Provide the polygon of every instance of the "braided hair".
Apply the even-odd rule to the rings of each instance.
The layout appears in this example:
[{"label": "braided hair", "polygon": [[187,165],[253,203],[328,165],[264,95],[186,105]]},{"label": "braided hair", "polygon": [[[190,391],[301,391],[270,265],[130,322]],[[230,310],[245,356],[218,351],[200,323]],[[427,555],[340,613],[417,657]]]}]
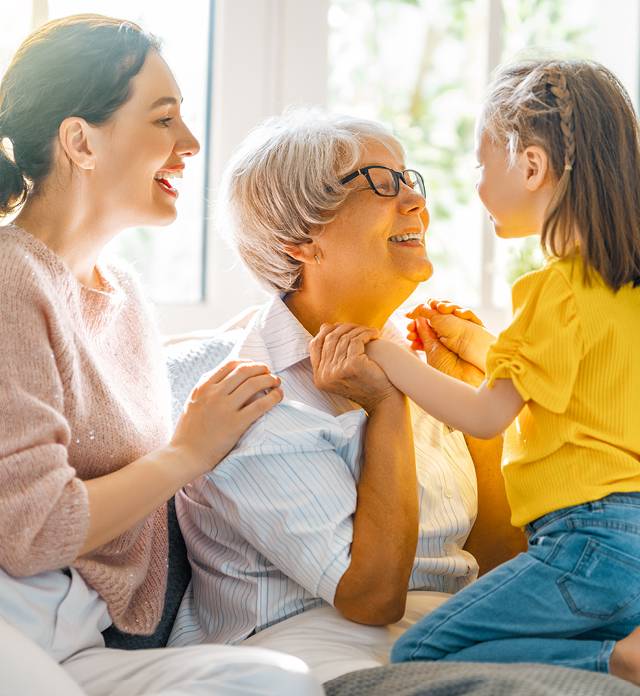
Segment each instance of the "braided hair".
[{"label": "braided hair", "polygon": [[627,283],[640,284],[640,130],[629,96],[616,76],[595,61],[539,59],[508,66],[493,76],[486,94],[480,121],[481,128],[498,144],[505,147],[512,161],[530,145],[542,146],[549,158],[550,169],[557,182],[555,193],[546,211],[541,234],[541,243],[547,254],[558,258],[574,255],[578,248],[585,267],[585,282],[590,282],[595,270],[615,292]]}]

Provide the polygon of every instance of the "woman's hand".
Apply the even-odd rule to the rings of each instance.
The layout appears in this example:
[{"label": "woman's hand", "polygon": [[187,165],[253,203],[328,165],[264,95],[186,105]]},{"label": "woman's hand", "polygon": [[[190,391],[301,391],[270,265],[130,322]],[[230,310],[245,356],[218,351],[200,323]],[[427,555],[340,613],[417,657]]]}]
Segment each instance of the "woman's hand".
[{"label": "woman's hand", "polygon": [[271,374],[265,365],[246,361],[231,361],[216,370],[204,374],[187,401],[171,442],[114,472],[84,482],[88,495],[90,512],[88,533],[79,555],[91,552],[127,531],[164,503],[182,487],[194,479],[214,468],[230,451],[244,432],[254,421],[279,402],[283,397],[279,378]]},{"label": "woman's hand", "polygon": [[228,454],[248,427],[271,408],[281,401],[283,395],[278,377],[271,374],[266,365],[242,360],[228,362],[215,370],[204,374],[187,399],[170,444],[188,456],[185,461],[195,468],[193,478],[211,470]]},{"label": "woman's hand", "polygon": [[335,393],[360,405],[369,413],[382,401],[399,393],[389,381],[382,369],[365,355],[365,346],[369,341],[377,339],[381,333],[376,329],[349,323],[323,324],[315,339],[311,340],[310,349],[311,362],[314,372],[314,383],[320,389],[328,392]]},{"label": "woman's hand", "polygon": [[400,620],[404,613],[408,585],[417,543],[419,517],[415,457],[408,399],[390,383],[382,369],[365,355],[365,345],[379,337],[379,330],[351,324],[324,324],[311,343],[310,349],[315,383],[318,388],[338,394],[359,404],[367,411],[368,417],[364,440],[364,456],[358,485],[357,504],[353,517],[353,533],[350,564],[337,585],[334,600],[334,607],[350,620],[369,625],[385,625]]}]

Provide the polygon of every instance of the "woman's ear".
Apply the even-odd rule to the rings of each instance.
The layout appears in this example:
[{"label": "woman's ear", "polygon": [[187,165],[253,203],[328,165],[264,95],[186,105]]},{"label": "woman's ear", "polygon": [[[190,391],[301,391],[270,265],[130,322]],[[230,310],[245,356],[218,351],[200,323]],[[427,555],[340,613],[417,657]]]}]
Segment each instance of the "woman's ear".
[{"label": "woman's ear", "polygon": [[293,258],[302,263],[321,264],[320,251],[314,241],[295,246],[285,247],[285,251]]},{"label": "woman's ear", "polygon": [[96,128],[89,125],[84,119],[77,117],[69,117],[62,122],[59,128],[59,137],[60,145],[68,160],[83,169],[94,169],[96,162],[92,135]]},{"label": "woman's ear", "polygon": [[521,155],[523,162],[526,188],[531,191],[536,191],[546,182],[548,174],[550,173],[548,156],[546,152],[543,148],[534,145],[526,148]]}]

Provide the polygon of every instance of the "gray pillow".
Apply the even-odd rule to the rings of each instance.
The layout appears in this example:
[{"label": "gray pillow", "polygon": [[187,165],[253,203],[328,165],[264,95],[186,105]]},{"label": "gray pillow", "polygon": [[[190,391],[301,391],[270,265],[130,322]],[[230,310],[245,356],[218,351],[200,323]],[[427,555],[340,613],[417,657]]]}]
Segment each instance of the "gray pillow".
[{"label": "gray pillow", "polygon": [[172,411],[172,425],[176,425],[185,401],[203,373],[210,371],[223,362],[243,333],[242,328],[220,334],[212,338],[191,340],[168,346],[165,351],[171,386],[173,400]]}]

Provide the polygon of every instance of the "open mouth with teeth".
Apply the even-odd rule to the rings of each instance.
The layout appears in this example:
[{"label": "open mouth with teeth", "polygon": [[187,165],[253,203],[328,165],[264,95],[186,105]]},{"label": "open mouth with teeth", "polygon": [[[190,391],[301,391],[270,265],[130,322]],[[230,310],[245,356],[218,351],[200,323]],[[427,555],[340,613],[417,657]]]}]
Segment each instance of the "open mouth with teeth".
[{"label": "open mouth with teeth", "polygon": [[169,180],[173,178],[182,178],[183,174],[182,170],[160,170],[154,175],[154,179],[164,191],[177,198],[178,196],[178,190],[170,184]]},{"label": "open mouth with teeth", "polygon": [[413,244],[418,243],[422,244],[423,234],[421,233],[405,233],[407,234],[402,234],[391,237],[387,240],[390,242],[397,243],[405,243],[409,242]]}]

